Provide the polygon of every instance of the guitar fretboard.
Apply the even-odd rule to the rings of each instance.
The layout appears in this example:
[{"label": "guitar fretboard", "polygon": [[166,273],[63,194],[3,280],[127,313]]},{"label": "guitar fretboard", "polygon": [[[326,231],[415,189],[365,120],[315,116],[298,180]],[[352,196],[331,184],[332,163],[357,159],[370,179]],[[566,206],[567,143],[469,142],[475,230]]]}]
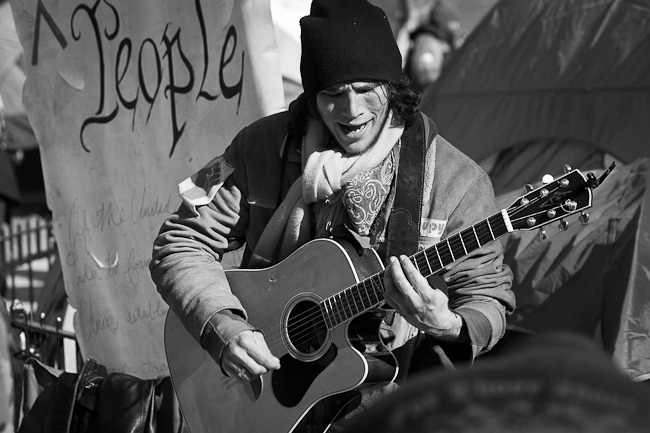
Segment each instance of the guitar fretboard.
[{"label": "guitar fretboard", "polygon": [[[423,276],[428,277],[440,271],[445,267],[466,256],[472,252],[508,233],[507,213],[502,211],[451,236],[428,248],[416,253],[409,258]],[[384,301],[385,288],[383,284],[384,272],[382,271],[367,278],[353,286],[323,300],[320,304],[321,313],[328,328],[331,329],[350,320],[358,315],[378,306]]]}]

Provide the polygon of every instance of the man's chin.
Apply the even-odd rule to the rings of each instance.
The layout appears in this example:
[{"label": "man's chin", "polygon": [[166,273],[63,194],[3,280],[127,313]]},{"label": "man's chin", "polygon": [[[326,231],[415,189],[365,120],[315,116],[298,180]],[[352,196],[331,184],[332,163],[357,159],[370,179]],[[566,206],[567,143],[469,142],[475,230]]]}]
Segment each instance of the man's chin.
[{"label": "man's chin", "polygon": [[358,141],[345,145],[346,146],[341,146],[346,153],[352,155],[362,154],[368,150],[371,146],[371,144],[367,142],[362,142]]}]

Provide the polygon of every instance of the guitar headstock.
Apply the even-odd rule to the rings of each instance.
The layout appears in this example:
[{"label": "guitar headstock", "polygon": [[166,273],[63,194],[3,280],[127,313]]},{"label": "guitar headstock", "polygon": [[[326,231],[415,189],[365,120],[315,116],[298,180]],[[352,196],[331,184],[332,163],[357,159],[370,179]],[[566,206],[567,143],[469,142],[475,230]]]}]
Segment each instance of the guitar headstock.
[{"label": "guitar headstock", "polygon": [[[510,206],[505,210],[510,220],[513,230],[530,230],[540,228],[552,222],[561,220],[559,228],[564,231],[569,224],[563,218],[581,212],[580,221],[586,223],[589,217],[585,210],[592,206],[593,195],[592,190],[600,184],[613,168],[614,162],[607,171],[598,179],[590,172],[586,178],[578,169],[572,170],[569,166],[565,166],[565,174],[557,179],[545,178],[542,185],[534,189],[528,185],[526,194],[520,197]],[[544,238],[546,233],[541,231]]]}]

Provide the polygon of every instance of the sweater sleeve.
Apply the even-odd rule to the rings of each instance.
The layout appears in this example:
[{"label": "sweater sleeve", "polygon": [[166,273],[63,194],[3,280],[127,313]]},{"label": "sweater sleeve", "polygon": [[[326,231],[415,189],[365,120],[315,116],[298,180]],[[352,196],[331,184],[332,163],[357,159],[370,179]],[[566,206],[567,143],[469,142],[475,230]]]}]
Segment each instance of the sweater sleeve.
[{"label": "sweater sleeve", "polygon": [[[502,243],[498,240],[494,240],[449,266],[441,276],[447,287],[451,308],[462,317],[467,328],[471,343],[473,357],[491,349],[504,335],[506,328],[506,317],[515,310],[515,297],[511,289],[513,277],[511,270],[503,261]],[[455,232],[474,224],[477,214],[484,218],[497,211],[491,183],[486,174],[481,174],[468,188],[449,218],[448,227]]]},{"label": "sweater sleeve", "polygon": [[[164,221],[153,244],[152,259],[149,265],[150,273],[159,293],[196,341],[201,345],[201,336],[211,317],[216,313],[223,310],[231,310],[245,319],[246,313],[237,297],[231,292],[221,260],[226,252],[237,249],[244,241],[245,228],[248,222],[248,205],[241,185],[245,185],[244,175],[240,169],[235,168],[208,203],[193,208],[184,203]],[[229,161],[236,167],[236,151],[234,144],[227,149]]]},{"label": "sweater sleeve", "polygon": [[[183,202],[179,209],[164,221],[154,242],[152,256],[149,267],[151,276],[161,296],[195,340],[205,348],[211,337],[201,338],[209,333],[217,343],[213,345],[217,353],[222,344],[247,325],[240,322],[248,320],[245,308],[231,289],[227,276],[221,261],[227,252],[236,250],[245,245],[248,252],[254,250],[258,239],[275,209],[284,181],[291,182],[287,173],[296,174],[289,168],[282,177],[283,159],[281,153],[290,117],[286,111],[258,119],[240,130],[221,156],[215,158],[178,186]],[[224,312],[225,317],[238,320],[218,319],[218,312]]]},{"label": "sweater sleeve", "polygon": [[[451,345],[444,349],[452,360],[471,360],[483,352],[490,350],[504,335],[506,328],[506,319],[515,309],[515,297],[511,289],[513,277],[511,270],[503,261],[503,250],[500,240],[494,240],[445,267],[442,272],[430,278],[430,283],[447,291],[450,308],[461,316],[469,336],[471,348]],[[496,213],[497,207],[490,177],[477,164],[441,137],[437,135],[435,151],[435,165],[429,202],[424,205],[423,214],[441,227],[443,232],[426,230],[420,238],[421,247],[426,248]],[[435,235],[440,237],[428,237],[424,235]],[[428,170],[434,164],[427,164]],[[459,355],[454,358],[453,352]]]}]

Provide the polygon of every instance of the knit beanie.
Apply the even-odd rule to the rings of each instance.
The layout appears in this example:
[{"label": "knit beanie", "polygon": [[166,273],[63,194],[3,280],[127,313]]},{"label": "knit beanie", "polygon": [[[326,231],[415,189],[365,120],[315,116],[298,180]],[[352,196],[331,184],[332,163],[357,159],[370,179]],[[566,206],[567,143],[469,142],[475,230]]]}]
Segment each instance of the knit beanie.
[{"label": "knit beanie", "polygon": [[328,87],[339,83],[355,81],[386,81],[395,83],[399,82],[402,71],[401,55],[386,15],[382,9],[369,3],[365,0],[312,0],[310,14],[300,19],[302,51],[300,67],[304,92],[308,97]]}]

